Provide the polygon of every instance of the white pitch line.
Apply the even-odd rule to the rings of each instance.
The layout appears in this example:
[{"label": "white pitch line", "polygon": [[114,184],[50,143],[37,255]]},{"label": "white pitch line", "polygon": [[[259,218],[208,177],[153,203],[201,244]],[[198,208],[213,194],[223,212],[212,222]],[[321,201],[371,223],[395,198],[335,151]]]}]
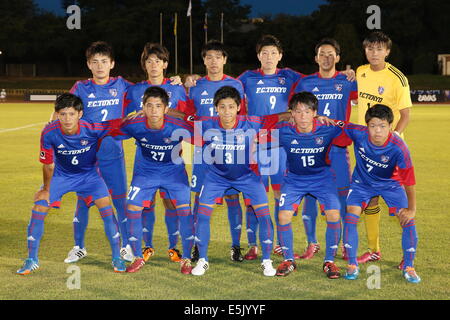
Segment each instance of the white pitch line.
[{"label": "white pitch line", "polygon": [[7,129],[0,130],[0,133],[11,132],[11,131],[15,131],[28,128],[31,127],[45,124],[47,122],[38,122],[40,123],[36,123],[20,127]]}]

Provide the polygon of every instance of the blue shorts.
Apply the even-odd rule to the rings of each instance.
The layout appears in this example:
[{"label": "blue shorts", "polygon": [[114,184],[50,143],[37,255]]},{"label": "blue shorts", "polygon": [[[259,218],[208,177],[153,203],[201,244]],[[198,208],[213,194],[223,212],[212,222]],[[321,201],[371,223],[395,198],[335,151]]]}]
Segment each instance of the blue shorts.
[{"label": "blue shorts", "polygon": [[405,189],[401,186],[392,185],[385,188],[374,188],[370,186],[360,183],[352,182],[347,199],[347,206],[356,206],[360,207],[364,210],[367,206],[371,198],[377,196],[381,196],[386,203],[389,209],[389,214],[393,215],[403,208],[408,208],[408,200]]},{"label": "blue shorts", "polygon": [[314,179],[304,176],[300,176],[290,173],[288,173],[281,187],[280,207],[280,211],[283,210],[296,211],[304,196],[308,194],[314,197],[319,201],[322,210],[340,210],[340,204],[335,183],[331,174],[327,175],[320,179]]},{"label": "blue shorts", "polygon": [[260,176],[252,172],[234,180],[227,179],[208,169],[200,195],[199,203],[214,204],[224,195],[227,190],[232,189],[236,192],[242,192],[246,206],[264,204],[268,203],[268,200],[266,192]]},{"label": "blue shorts", "polygon": [[127,184],[125,160],[123,156],[122,158],[118,158],[110,160],[98,160],[98,166],[100,170],[101,175],[105,182],[113,199],[122,199],[126,197],[127,191]]},{"label": "blue shorts", "polygon": [[331,162],[331,170],[335,178],[336,184],[338,191],[339,196],[347,196],[351,181],[351,175],[349,157],[349,153],[347,148],[343,148],[335,146],[332,146],[329,155]]},{"label": "blue shorts", "polygon": [[[205,175],[205,171],[208,170],[209,164],[201,163],[197,163],[201,156],[202,148],[196,146],[194,149],[194,163],[192,166],[191,188],[191,192],[200,193],[201,190],[204,183]],[[240,194],[236,190],[230,188],[224,195],[231,195]],[[221,199],[219,203],[223,203]]]},{"label": "blue shorts", "polygon": [[53,176],[50,185],[50,206],[52,207],[59,208],[62,196],[70,192],[76,192],[79,198],[83,200],[88,207],[92,206],[96,200],[106,197],[109,197],[109,191],[104,181],[96,169],[83,175],[76,175],[68,176],[64,175],[58,176]]},{"label": "blue shorts", "polygon": [[260,146],[257,158],[258,167],[267,193],[269,190],[269,178],[273,190],[279,191],[283,182],[285,175],[286,171],[287,157],[285,150],[282,148],[266,149],[262,146]]},{"label": "blue shorts", "polygon": [[166,171],[157,170],[152,174],[134,174],[129,190],[127,198],[127,204],[131,204],[140,207],[150,207],[155,194],[158,189],[164,192],[164,198],[171,199],[175,207],[176,206],[190,204],[190,190],[187,173],[183,165],[178,168]]}]

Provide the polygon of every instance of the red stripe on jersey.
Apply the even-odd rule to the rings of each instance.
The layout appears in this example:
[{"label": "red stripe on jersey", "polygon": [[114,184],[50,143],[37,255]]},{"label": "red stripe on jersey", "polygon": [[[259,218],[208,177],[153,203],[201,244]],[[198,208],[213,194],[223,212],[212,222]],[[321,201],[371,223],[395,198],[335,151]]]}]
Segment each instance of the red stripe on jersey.
[{"label": "red stripe on jersey", "polygon": [[403,154],[404,158],[405,161],[408,166],[412,166],[412,161],[410,157],[409,151],[406,145],[403,140],[392,134],[391,141],[391,142],[399,147]]}]

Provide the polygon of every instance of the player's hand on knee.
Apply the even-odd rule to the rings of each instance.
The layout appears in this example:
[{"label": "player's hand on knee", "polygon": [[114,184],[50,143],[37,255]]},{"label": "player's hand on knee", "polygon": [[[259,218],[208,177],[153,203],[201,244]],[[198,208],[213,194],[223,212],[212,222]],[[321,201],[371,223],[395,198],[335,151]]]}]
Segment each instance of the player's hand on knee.
[{"label": "player's hand on knee", "polygon": [[48,202],[49,204],[49,191],[47,190],[41,189],[35,193],[34,198],[34,202],[41,201],[39,200],[44,200]]},{"label": "player's hand on knee", "polygon": [[402,208],[397,214],[398,217],[400,222],[401,226],[403,226],[410,222],[415,216],[415,210],[413,210],[406,208]]}]

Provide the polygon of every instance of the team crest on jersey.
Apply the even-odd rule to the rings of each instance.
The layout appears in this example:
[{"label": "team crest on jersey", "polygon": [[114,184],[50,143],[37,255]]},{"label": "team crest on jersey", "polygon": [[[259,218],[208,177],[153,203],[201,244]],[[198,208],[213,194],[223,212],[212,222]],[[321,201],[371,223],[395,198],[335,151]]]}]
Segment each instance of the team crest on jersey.
[{"label": "team crest on jersey", "polygon": [[335,84],[335,87],[336,91],[340,92],[342,90],[343,86],[342,84]]},{"label": "team crest on jersey", "polygon": [[117,89],[113,88],[112,88],[108,90],[110,91],[109,92],[111,96],[115,97],[119,94],[118,93]]},{"label": "team crest on jersey", "polygon": [[163,141],[167,144],[171,143],[173,141],[171,139],[166,137],[166,138],[163,139]]},{"label": "team crest on jersey", "polygon": [[212,139],[212,141],[217,141],[220,139],[216,136],[213,136]]},{"label": "team crest on jersey", "polygon": [[324,140],[323,141],[323,137],[317,137],[316,136],[315,141],[317,145],[322,145]]},{"label": "team crest on jersey", "polygon": [[380,86],[378,88],[378,93],[381,95],[384,93],[385,89],[384,87]]},{"label": "team crest on jersey", "polygon": [[171,97],[172,95],[172,92],[168,91],[166,91],[170,100]]},{"label": "team crest on jersey", "polygon": [[88,141],[86,140],[81,140],[80,142],[82,146],[86,146],[88,143]]},{"label": "team crest on jersey", "polygon": [[382,155],[381,158],[381,162],[386,163],[389,161],[389,156]]},{"label": "team crest on jersey", "polygon": [[284,85],[286,81],[284,77],[278,77],[279,83],[282,85]]}]

